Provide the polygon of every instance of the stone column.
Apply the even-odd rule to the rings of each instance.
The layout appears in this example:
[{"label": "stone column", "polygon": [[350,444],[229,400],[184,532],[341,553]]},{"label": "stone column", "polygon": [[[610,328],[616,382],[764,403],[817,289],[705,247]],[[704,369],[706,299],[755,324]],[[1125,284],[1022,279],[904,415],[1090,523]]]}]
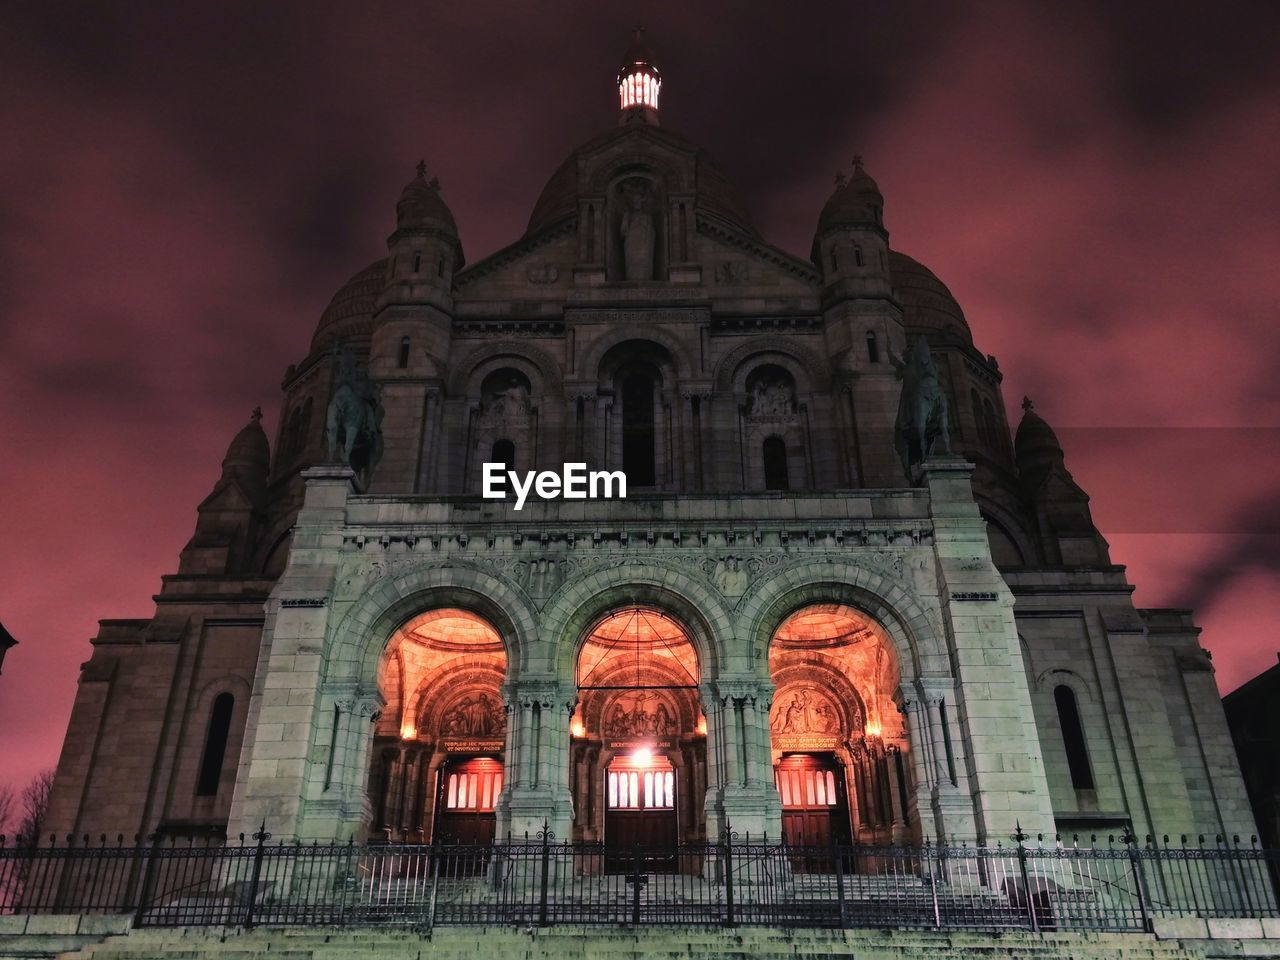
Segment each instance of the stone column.
[{"label": "stone column", "polygon": [[767,723],[760,723],[759,715],[762,708],[767,712],[772,695],[772,683],[751,678],[740,680],[720,680],[716,685],[719,692],[725,737],[722,742],[729,759],[722,798],[721,816],[741,835],[781,837],[781,803],[771,777],[771,753],[766,735]]},{"label": "stone column", "polygon": [[533,838],[546,824],[560,841],[572,836],[572,797],[570,786],[569,718],[576,699],[576,689],[566,696],[557,681],[545,679],[521,679],[510,686],[509,695],[519,721],[511,737],[515,778],[508,783],[498,809],[499,829],[510,832],[514,839]]}]

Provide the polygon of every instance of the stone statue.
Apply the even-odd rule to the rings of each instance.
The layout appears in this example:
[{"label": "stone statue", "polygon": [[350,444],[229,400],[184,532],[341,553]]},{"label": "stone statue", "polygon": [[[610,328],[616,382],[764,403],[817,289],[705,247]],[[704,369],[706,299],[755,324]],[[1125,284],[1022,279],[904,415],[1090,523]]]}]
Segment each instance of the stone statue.
[{"label": "stone statue", "polygon": [[766,377],[757,382],[752,392],[750,408],[750,415],[754,417],[775,417],[788,416],[794,412],[794,392],[791,384],[783,379]]},{"label": "stone statue", "polygon": [[654,273],[654,259],[656,234],[653,216],[649,209],[651,199],[648,185],[642,181],[631,180],[622,186],[622,194],[625,206],[619,223],[624,265],[624,279],[629,281],[652,280]]},{"label": "stone statue", "polygon": [[502,732],[505,725],[505,718],[497,703],[484,693],[476,697],[466,696],[443,714],[440,724],[441,735],[455,737],[461,736],[478,737],[494,735]]},{"label": "stone statue", "polygon": [[373,470],[381,458],[384,449],[381,425],[385,412],[381,402],[381,388],[358,365],[351,352],[344,348],[338,357],[338,369],[333,393],[327,411],[326,436],[329,460],[349,466],[356,472],[357,486],[366,490]]},{"label": "stone statue", "polygon": [[941,439],[941,451],[950,455],[949,422],[949,407],[946,395],[941,386],[925,337],[916,337],[909,348],[907,359],[898,358],[889,350],[889,359],[902,382],[902,387],[895,427],[895,445],[905,469],[909,474],[912,466],[923,461],[933,453],[935,444]]}]

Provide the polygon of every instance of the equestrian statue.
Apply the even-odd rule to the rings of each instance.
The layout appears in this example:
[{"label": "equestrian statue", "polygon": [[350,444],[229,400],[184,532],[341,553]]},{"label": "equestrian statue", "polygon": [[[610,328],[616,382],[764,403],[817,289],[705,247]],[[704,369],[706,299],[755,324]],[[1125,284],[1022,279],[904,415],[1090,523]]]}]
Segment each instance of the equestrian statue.
[{"label": "equestrian statue", "polygon": [[338,357],[338,366],[333,393],[327,411],[326,436],[329,461],[351,467],[355,472],[357,489],[367,490],[372,474],[383,453],[382,421],[385,413],[381,400],[381,388],[358,364],[349,349],[343,348]]},{"label": "equestrian statue", "polygon": [[911,476],[912,468],[934,454],[935,444],[940,440],[942,453],[951,454],[949,431],[949,406],[946,394],[940,384],[928,344],[924,337],[918,335],[909,346],[906,360],[896,357],[890,348],[889,359],[903,383],[895,425],[895,445],[907,474]]}]

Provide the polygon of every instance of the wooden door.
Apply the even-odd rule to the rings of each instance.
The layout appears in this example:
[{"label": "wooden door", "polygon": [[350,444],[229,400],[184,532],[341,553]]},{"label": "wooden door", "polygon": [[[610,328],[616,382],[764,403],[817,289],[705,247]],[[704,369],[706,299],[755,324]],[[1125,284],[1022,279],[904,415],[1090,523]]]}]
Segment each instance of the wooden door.
[{"label": "wooden door", "polygon": [[605,791],[606,809],[605,826],[606,868],[611,869],[632,869],[637,853],[644,860],[644,869],[657,870],[673,868],[678,840],[675,773],[669,761],[663,757],[656,756],[639,761],[632,757],[616,758],[605,772]]},{"label": "wooden door", "polygon": [[793,754],[783,758],[775,769],[775,779],[782,803],[783,835],[786,843],[791,846],[828,848],[834,843],[848,843],[850,838],[849,815],[845,794],[843,769],[832,754]]},{"label": "wooden door", "polygon": [[493,842],[495,827],[495,806],[503,784],[503,769],[501,761],[488,757],[451,759],[441,766],[436,804],[435,839],[441,843],[477,846],[487,846]]}]

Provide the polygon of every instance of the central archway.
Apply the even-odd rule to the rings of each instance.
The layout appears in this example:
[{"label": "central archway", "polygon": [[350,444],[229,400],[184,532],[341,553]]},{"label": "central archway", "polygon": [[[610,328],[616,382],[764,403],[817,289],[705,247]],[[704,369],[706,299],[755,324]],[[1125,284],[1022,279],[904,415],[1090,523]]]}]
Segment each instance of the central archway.
[{"label": "central archway", "polygon": [[661,850],[705,838],[706,724],[699,697],[700,664],[687,626],[654,606],[631,605],[612,610],[589,626],[579,645],[575,671],[578,701],[570,721],[572,790],[574,799],[573,839],[604,842],[608,867],[608,851]]}]

